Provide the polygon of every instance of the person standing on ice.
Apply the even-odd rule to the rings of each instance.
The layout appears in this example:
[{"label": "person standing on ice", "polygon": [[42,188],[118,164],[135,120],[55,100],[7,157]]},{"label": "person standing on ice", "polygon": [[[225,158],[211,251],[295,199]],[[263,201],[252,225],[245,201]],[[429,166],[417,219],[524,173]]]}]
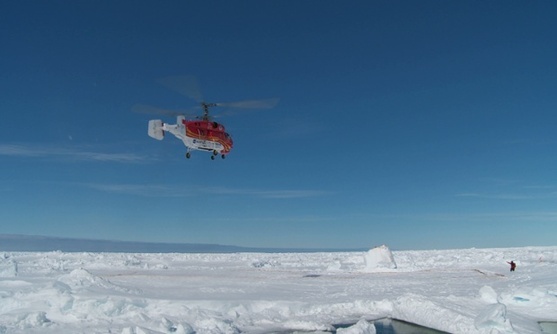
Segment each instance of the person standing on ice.
[{"label": "person standing on ice", "polygon": [[512,262],[506,262],[511,265],[510,270],[511,272],[515,271],[516,265],[517,264],[513,262],[515,261],[510,261]]}]

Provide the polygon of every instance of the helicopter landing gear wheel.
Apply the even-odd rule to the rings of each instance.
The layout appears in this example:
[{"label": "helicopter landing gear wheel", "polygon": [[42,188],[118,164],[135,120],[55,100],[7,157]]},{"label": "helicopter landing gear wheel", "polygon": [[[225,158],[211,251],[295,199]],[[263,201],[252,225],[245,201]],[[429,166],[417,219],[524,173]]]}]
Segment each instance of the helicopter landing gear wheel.
[{"label": "helicopter landing gear wheel", "polygon": [[190,159],[191,155],[190,152],[187,152],[186,154],[186,158],[189,159]]},{"label": "helicopter landing gear wheel", "polygon": [[215,158],[215,156],[213,155],[211,155],[211,160],[214,160]]},{"label": "helicopter landing gear wheel", "polygon": [[221,157],[223,159],[225,159],[226,155],[225,157],[225,154],[222,154]]}]

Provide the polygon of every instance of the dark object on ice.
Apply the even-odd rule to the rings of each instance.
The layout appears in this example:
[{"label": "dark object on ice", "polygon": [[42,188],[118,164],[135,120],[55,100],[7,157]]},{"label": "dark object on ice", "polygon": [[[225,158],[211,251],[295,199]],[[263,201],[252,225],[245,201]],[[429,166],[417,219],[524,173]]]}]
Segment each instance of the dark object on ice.
[{"label": "dark object on ice", "polygon": [[512,262],[508,262],[506,263],[510,264],[510,270],[511,272],[515,271],[516,265],[517,264],[513,262],[515,261],[510,261]]}]

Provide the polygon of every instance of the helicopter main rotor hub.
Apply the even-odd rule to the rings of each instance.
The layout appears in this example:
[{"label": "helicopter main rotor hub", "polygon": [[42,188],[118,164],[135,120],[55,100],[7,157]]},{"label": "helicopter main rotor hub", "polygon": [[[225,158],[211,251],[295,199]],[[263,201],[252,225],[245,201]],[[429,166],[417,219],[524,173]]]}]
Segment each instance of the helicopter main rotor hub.
[{"label": "helicopter main rotor hub", "polygon": [[217,106],[217,104],[215,103],[210,103],[202,102],[201,105],[203,109],[203,120],[209,120],[209,108]]}]

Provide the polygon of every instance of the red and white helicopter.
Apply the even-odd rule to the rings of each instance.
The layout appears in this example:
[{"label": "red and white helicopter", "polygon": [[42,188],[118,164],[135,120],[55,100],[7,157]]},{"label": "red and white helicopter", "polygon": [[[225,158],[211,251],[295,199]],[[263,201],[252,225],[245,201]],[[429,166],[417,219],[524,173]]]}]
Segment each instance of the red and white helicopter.
[{"label": "red and white helicopter", "polygon": [[158,140],[162,140],[166,132],[170,133],[182,141],[187,148],[186,158],[190,159],[192,150],[198,150],[211,152],[211,159],[215,160],[215,156],[220,155],[224,159],[230,152],[233,147],[233,141],[231,135],[227,133],[224,125],[215,121],[209,114],[210,108],[215,107],[240,108],[261,109],[272,108],[278,103],[278,99],[253,100],[225,103],[210,103],[204,102],[198,88],[197,82],[194,77],[186,76],[175,76],[166,78],[159,80],[160,83],[193,99],[199,102],[203,112],[202,116],[194,117],[188,120],[185,115],[178,112],[170,111],[143,105],[138,105],[134,107],[135,111],[141,112],[169,114],[177,115],[177,119],[176,124],[168,124],[159,119],[150,120],[148,124],[148,135],[153,138]]}]

